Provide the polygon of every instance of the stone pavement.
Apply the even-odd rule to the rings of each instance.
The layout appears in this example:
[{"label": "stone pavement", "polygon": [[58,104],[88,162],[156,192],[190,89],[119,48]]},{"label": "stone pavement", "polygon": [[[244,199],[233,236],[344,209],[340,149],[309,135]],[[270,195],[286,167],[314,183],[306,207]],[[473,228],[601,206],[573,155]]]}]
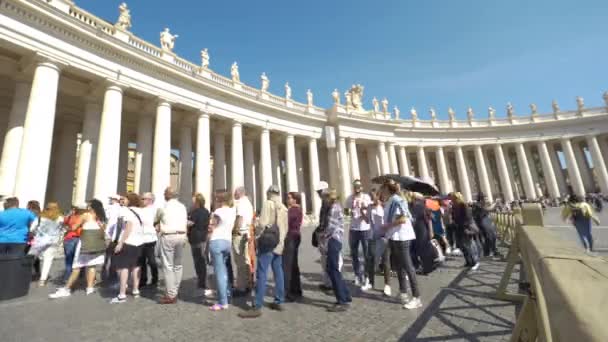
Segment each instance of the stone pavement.
[{"label": "stone pavement", "polygon": [[[143,291],[143,297],[136,300],[130,297],[126,304],[111,305],[107,302],[116,292],[103,289],[94,295],[85,296],[83,289],[79,289],[69,298],[53,301],[46,297],[55,287],[39,288],[33,282],[29,296],[0,303],[0,341],[119,341],[123,340],[146,341],[193,341],[198,340],[231,341],[498,341],[509,340],[516,316],[515,304],[487,298],[487,294],[495,290],[504,267],[504,262],[492,261],[483,262],[480,270],[471,274],[461,268],[463,261],[461,257],[448,261],[445,266],[429,275],[419,277],[424,307],[415,311],[404,310],[395,298],[383,297],[380,291],[364,293],[350,286],[355,300],[347,313],[328,313],[324,309],[335,301],[334,297],[323,294],[317,287],[320,280],[318,254],[310,244],[310,234],[314,227],[308,226],[304,230],[300,255],[305,300],[301,303],[285,304],[286,311],[280,313],[265,309],[262,317],[256,320],[243,320],[236,316],[248,305],[244,300],[236,301],[229,310],[217,313],[209,312],[201,297],[196,297],[194,273],[190,256],[186,255],[184,279],[178,305],[164,306],[156,304],[157,292]],[[352,268],[347,260],[345,267],[346,278],[352,280]],[[58,259],[54,265],[54,274],[60,272],[63,259]],[[393,293],[398,292],[397,280],[392,278]],[[377,288],[383,286],[382,278],[376,277]]]}]

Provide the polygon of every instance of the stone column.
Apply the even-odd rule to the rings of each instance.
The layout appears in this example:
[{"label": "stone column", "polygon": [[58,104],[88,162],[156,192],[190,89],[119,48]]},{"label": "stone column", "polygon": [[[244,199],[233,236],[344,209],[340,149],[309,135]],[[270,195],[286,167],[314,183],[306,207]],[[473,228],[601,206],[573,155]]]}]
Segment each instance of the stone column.
[{"label": "stone column", "polygon": [[[273,172],[273,184],[277,185],[282,193],[283,189],[282,180],[282,175],[280,155],[279,148],[278,144],[272,144],[271,147],[271,157]],[[263,191],[267,191],[267,189]]]},{"label": "stone column", "polygon": [[238,186],[244,186],[243,146],[242,131],[242,123],[233,120],[232,126],[231,161],[231,187],[232,193]]},{"label": "stone column", "polygon": [[460,187],[461,187],[460,191],[463,195],[466,202],[471,202],[472,198],[467,168],[465,161],[464,155],[461,146],[457,146],[455,150],[456,158],[456,163],[459,179]]},{"label": "stone column", "polygon": [[317,139],[311,137],[308,142],[309,152],[309,164],[310,186],[310,194],[311,194],[313,214],[317,220],[320,211],[321,203],[319,196],[315,193],[315,189],[317,185],[320,181],[319,162],[317,144]]},{"label": "stone column", "polygon": [[305,184],[304,170],[303,161],[303,153],[302,148],[296,146],[296,166],[298,185],[298,191],[301,196],[301,207],[304,214],[306,214],[307,210],[307,200]]},{"label": "stone column", "polygon": [[478,175],[480,179],[480,188],[486,196],[486,197],[489,202],[493,202],[493,195],[491,189],[484,157],[482,147],[478,145],[474,146],[475,161],[476,159],[477,169]]},{"label": "stone column", "polygon": [[341,183],[340,181],[341,188],[342,200],[346,199],[350,195],[351,191],[351,182],[349,170],[348,165],[349,165],[347,152],[345,138],[341,137],[339,139],[339,145],[340,167]]},{"label": "stone column", "polygon": [[592,158],[594,171],[597,177],[597,178],[601,192],[608,195],[608,173],[605,162],[602,155],[597,139],[596,135],[586,136],[587,145],[589,149]]},{"label": "stone column", "polygon": [[395,149],[396,145],[395,143],[389,143],[388,145],[388,149],[389,161],[391,173],[395,174],[399,174],[399,170],[396,153]]},{"label": "stone column", "polygon": [[510,175],[508,170],[507,165],[502,147],[499,143],[494,146],[494,152],[496,160],[498,172],[500,180],[501,189],[504,197],[503,200],[507,203],[511,203],[514,199],[513,191],[511,183]]},{"label": "stone column", "polygon": [[571,142],[574,154],[585,190],[587,192],[594,192],[595,190],[594,182],[584,150],[580,143],[580,142],[573,141]]},{"label": "stone column", "polygon": [[188,207],[192,204],[192,199],[193,189],[192,185],[193,181],[192,162],[193,161],[192,154],[192,132],[189,123],[184,123],[180,131],[180,171],[180,179],[179,183],[180,187],[179,193],[182,202]]},{"label": "stone column", "polygon": [[515,146],[520,173],[521,176],[525,194],[528,199],[536,199],[535,188],[531,173],[529,166],[527,157],[523,143],[516,143]]},{"label": "stone column", "polygon": [[570,184],[574,193],[577,195],[584,197],[586,193],[574,153],[571,143],[569,139],[564,138],[561,142],[564,155],[568,172]]},{"label": "stone column", "polygon": [[40,61],[36,65],[25,118],[22,140],[16,176],[14,193],[20,200],[23,207],[30,200],[38,200],[43,206],[46,193],[54,126],[58,84],[60,72],[59,66],[49,61]]},{"label": "stone column", "polygon": [[151,191],[151,179],[153,144],[153,138],[154,132],[153,125],[153,117],[150,115],[141,115],[138,121],[136,139],[136,146],[134,174],[134,192],[140,194],[146,193]]},{"label": "stone column", "polygon": [[556,178],[560,194],[560,196],[565,196],[568,192],[568,188],[566,182],[566,174],[563,169],[562,165],[558,157],[557,151],[555,143],[548,143],[547,146],[549,153],[551,161],[552,167],[556,176]]},{"label": "stone column", "polygon": [[29,96],[31,89],[31,85],[28,81],[18,80],[15,86],[15,90],[9,115],[8,120],[7,130],[5,134],[0,163],[0,194],[6,195],[10,195],[14,193],[15,180],[17,176],[17,170],[21,148]]},{"label": "stone column", "polygon": [[227,184],[226,158],[225,153],[225,135],[222,133],[217,133],[214,137],[214,154],[213,158],[214,172],[214,186],[215,190],[229,190]]},{"label": "stone column", "polygon": [[560,197],[560,192],[555,175],[552,164],[548,149],[545,141],[540,141],[537,143],[537,147],[543,170],[543,173],[547,188],[548,188],[549,196],[554,199]]},{"label": "stone column", "polygon": [[339,189],[340,186],[338,181],[339,177],[339,171],[337,153],[336,148],[327,148],[328,158],[329,179],[327,180],[331,188]]},{"label": "stone column", "polygon": [[119,86],[110,84],[106,89],[105,93],[100,126],[97,158],[95,172],[95,176],[94,197],[104,201],[112,194],[116,193],[118,184],[118,175],[121,131],[122,103],[123,92]]},{"label": "stone column", "polygon": [[128,166],[129,160],[128,149],[129,139],[129,135],[126,127],[123,126],[122,129],[120,141],[119,167],[118,180],[118,193],[126,193],[127,191]]},{"label": "stone column", "polygon": [[441,192],[446,194],[452,192],[451,184],[450,184],[444,152],[442,146],[438,146],[436,150],[436,156],[438,171],[439,179],[439,183],[441,190]]},{"label": "stone column", "polygon": [[264,128],[261,133],[260,138],[260,164],[261,184],[261,188],[262,198],[264,198],[266,192],[273,183],[272,160],[271,154],[270,135],[270,131],[266,128]]},{"label": "stone column", "polygon": [[155,128],[154,132],[153,155],[152,180],[152,191],[158,199],[161,199],[165,189],[171,184],[170,177],[171,172],[170,168],[171,144],[171,104],[162,99],[159,99],[157,105]]},{"label": "stone column", "polygon": [[76,182],[75,196],[73,201],[76,205],[84,203],[92,196],[92,182],[94,177],[96,150],[98,147],[98,139],[101,114],[101,106],[93,102],[88,102],[85,106],[85,115],[83,124],[81,141],[79,149]]},{"label": "stone column", "polygon": [[380,160],[380,165],[381,173],[382,175],[389,174],[390,172],[390,167],[388,155],[386,149],[385,143],[383,142],[378,142],[378,153]]},{"label": "stone column", "polygon": [[368,167],[370,171],[370,179],[375,177],[379,175],[380,173],[379,167],[379,163],[377,163],[377,151],[373,148],[369,146],[366,149],[367,160],[368,162]]},{"label": "stone column", "polygon": [[[49,195],[47,196],[49,201],[58,202],[61,208],[69,209],[73,203],[72,199],[74,183],[76,156],[78,136],[80,129],[79,125],[73,122],[63,122],[59,133],[57,137],[56,148],[57,153],[54,159],[54,171],[51,179]],[[83,201],[78,204],[86,203]]]},{"label": "stone column", "polygon": [[298,184],[297,171],[295,151],[295,138],[292,134],[288,134],[285,141],[286,143],[286,157],[287,179],[287,192],[298,192]]},{"label": "stone column", "polygon": [[254,141],[247,139],[244,144],[244,185],[246,189],[251,202],[255,210],[257,201],[256,177],[256,174],[254,150]]},{"label": "stone column", "polygon": [[205,197],[205,206],[209,209],[212,201],[211,194],[211,166],[210,143],[210,118],[209,114],[201,111],[198,116],[196,145],[195,168],[195,186],[196,192],[200,192]]},{"label": "stone column", "polygon": [[358,179],[360,179],[360,173],[358,157],[357,153],[356,140],[350,137],[349,142],[349,153],[351,165],[351,173],[353,180]]},{"label": "stone column", "polygon": [[428,163],[427,163],[425,151],[423,146],[419,146],[417,150],[417,154],[419,170],[421,178],[425,177],[429,177]]},{"label": "stone column", "polygon": [[405,146],[399,146],[399,154],[400,174],[403,176],[410,176],[409,161],[407,153]]}]

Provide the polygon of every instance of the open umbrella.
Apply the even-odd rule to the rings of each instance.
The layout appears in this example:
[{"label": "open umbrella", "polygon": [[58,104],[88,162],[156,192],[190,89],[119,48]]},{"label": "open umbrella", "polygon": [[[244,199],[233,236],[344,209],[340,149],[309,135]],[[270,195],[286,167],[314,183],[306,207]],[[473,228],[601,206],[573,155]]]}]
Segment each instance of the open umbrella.
[{"label": "open umbrella", "polygon": [[381,184],[388,180],[392,180],[400,184],[401,189],[420,193],[426,196],[432,196],[439,195],[439,191],[435,185],[429,182],[419,179],[415,177],[407,176],[403,176],[395,174],[388,174],[373,178],[372,181],[377,184]]}]

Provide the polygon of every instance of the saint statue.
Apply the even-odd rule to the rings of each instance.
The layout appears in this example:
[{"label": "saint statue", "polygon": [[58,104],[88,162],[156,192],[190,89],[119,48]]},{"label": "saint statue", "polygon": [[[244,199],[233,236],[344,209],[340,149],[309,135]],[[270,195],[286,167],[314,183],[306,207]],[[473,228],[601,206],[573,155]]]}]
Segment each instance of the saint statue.
[{"label": "saint statue", "polygon": [[506,111],[507,109],[507,116],[510,118],[512,118],[514,113],[514,110],[512,105],[509,101],[507,104]]},{"label": "saint statue", "polygon": [[123,2],[119,6],[119,17],[117,22],[115,26],[125,31],[127,31],[130,27],[131,29],[131,18],[130,11],[127,6],[127,4]]},{"label": "saint statue", "polygon": [[352,95],[350,91],[346,91],[344,95],[345,95],[346,107],[349,108],[352,106]]},{"label": "saint statue", "polygon": [[488,107],[488,112],[489,120],[494,120],[495,118],[495,110],[492,106]]},{"label": "saint statue", "polygon": [[379,103],[376,97],[374,97],[372,101],[373,107],[373,111],[375,112],[379,112]]},{"label": "saint statue", "polygon": [[429,111],[430,116],[432,121],[436,121],[436,112],[434,108],[432,106]]},{"label": "saint statue", "polygon": [[240,82],[240,76],[237,62],[234,62],[231,67],[231,75],[233,82]]},{"label": "saint statue", "polygon": [[202,50],[201,51],[201,65],[203,69],[207,69],[209,67],[210,61],[209,53],[207,48],[206,48]]},{"label": "saint statue", "polygon": [[449,119],[450,121],[454,121],[455,119],[455,112],[452,107],[449,107],[448,109],[448,113]]},{"label": "saint statue", "polygon": [[261,76],[261,91],[263,92],[267,92],[269,85],[269,80],[264,71]]},{"label": "saint statue", "polygon": [[394,106],[393,111],[395,119],[397,119],[397,121],[400,117],[400,111],[398,107],[396,106]]},{"label": "saint statue", "polygon": [[291,87],[290,87],[288,82],[286,82],[285,85],[285,98],[287,99],[291,99],[292,93]]},{"label": "saint statue", "polygon": [[552,103],[552,109],[554,114],[558,113],[560,110],[560,108],[556,100],[553,100]]},{"label": "saint statue", "polygon": [[313,94],[311,90],[309,88],[306,93],[307,98],[307,102],[308,106],[313,106]]},{"label": "saint statue", "polygon": [[174,35],[169,32],[169,28],[165,28],[163,32],[160,33],[160,40],[161,46],[164,51],[170,52],[174,49],[175,39],[179,37],[178,35]]},{"label": "saint statue", "polygon": [[537,105],[533,103],[531,104],[530,105],[531,113],[532,115],[536,115],[538,113],[537,110]]},{"label": "saint statue", "polygon": [[415,108],[413,106],[410,111],[411,116],[411,120],[414,122],[417,121],[417,112]]},{"label": "saint statue", "polygon": [[362,100],[364,92],[364,88],[362,85],[358,84],[356,85],[352,85],[349,91],[348,92],[349,96],[346,96],[347,100],[347,107],[352,106],[356,112],[361,112],[365,111],[363,107],[363,102]]},{"label": "saint statue", "polygon": [[580,113],[584,108],[584,99],[582,97],[578,96],[576,98],[577,105],[577,109]]},{"label": "saint statue", "polygon": [[332,92],[333,103],[336,105],[339,105],[340,103],[340,95],[337,89],[333,89],[335,90]]},{"label": "saint statue", "polygon": [[474,118],[474,113],[473,109],[469,106],[467,110],[467,117],[469,121],[472,121]]},{"label": "saint statue", "polygon": [[382,102],[381,100],[382,110],[384,114],[387,114],[388,112],[388,107],[389,103],[387,99],[385,98],[383,98]]},{"label": "saint statue", "polygon": [[602,94],[604,95],[602,96],[604,101],[607,107],[608,105],[608,91],[606,91]]}]

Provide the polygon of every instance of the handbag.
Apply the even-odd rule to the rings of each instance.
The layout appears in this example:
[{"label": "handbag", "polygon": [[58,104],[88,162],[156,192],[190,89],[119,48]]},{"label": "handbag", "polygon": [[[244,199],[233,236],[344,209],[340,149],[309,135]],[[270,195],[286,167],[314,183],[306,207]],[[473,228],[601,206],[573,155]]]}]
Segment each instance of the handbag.
[{"label": "handbag", "polygon": [[83,229],[80,236],[81,245],[80,250],[81,253],[90,254],[103,253],[106,249],[106,245],[104,233],[102,229]]},{"label": "handbag", "polygon": [[263,231],[256,241],[256,245],[259,253],[267,253],[275,249],[279,243],[280,237],[280,231],[278,225],[278,212],[279,208],[275,208],[275,219],[273,224],[266,225]]}]

